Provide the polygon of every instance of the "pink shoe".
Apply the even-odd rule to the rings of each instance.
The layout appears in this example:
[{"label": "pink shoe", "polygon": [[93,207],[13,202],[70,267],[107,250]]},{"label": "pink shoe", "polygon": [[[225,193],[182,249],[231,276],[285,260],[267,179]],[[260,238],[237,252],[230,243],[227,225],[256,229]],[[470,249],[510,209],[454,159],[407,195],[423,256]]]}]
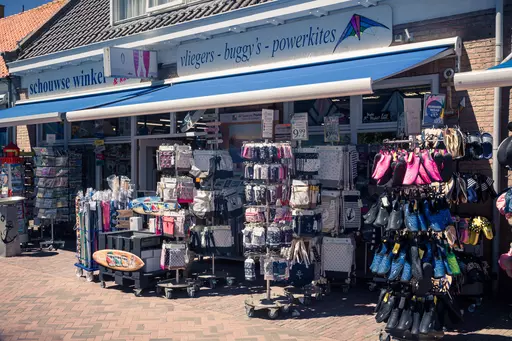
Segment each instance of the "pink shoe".
[{"label": "pink shoe", "polygon": [[425,169],[424,165],[420,163],[419,172],[419,174],[416,179],[415,184],[419,185],[430,184],[432,183],[432,181],[427,172]]},{"label": "pink shoe", "polygon": [[416,182],[416,177],[417,179],[419,173],[420,159],[414,152],[412,152],[408,155],[407,162],[407,168],[403,183],[403,185],[411,185]]},{"label": "pink shoe", "polygon": [[441,178],[440,172],[435,162],[432,158],[430,154],[427,150],[423,150],[420,155],[421,155],[421,160],[425,170],[431,180],[434,181],[441,182],[442,180],[442,176]]},{"label": "pink shoe", "polygon": [[382,178],[383,177],[390,166],[392,158],[392,155],[388,152],[386,152],[380,159],[376,166],[372,176],[373,179],[378,180]]}]

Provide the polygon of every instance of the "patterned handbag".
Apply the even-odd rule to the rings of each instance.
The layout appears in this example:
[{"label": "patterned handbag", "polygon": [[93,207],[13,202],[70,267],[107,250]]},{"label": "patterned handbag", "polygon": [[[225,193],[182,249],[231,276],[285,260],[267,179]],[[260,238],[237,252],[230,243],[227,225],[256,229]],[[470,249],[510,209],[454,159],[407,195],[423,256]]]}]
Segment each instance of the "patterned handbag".
[{"label": "patterned handbag", "polygon": [[329,271],[350,273],[354,264],[355,254],[355,242],[353,238],[338,238],[324,237],[322,244],[322,266],[325,271]]}]

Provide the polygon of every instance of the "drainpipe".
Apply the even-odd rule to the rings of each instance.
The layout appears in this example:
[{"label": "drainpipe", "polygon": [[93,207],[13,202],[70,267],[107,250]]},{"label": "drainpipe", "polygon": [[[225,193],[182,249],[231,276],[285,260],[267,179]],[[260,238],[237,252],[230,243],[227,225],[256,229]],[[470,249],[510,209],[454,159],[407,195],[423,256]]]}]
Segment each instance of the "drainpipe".
[{"label": "drainpipe", "polygon": [[[497,193],[501,190],[501,168],[498,163],[497,156],[498,147],[501,141],[500,140],[502,135],[501,130],[501,117],[502,95],[501,88],[494,88],[494,116],[493,133],[494,137],[493,142],[493,157],[492,172],[494,183],[494,187]],[[501,217],[495,206],[493,208],[493,220],[495,228],[495,235],[492,244],[492,270],[495,275],[496,273],[496,279],[493,283],[493,292],[497,293],[498,287],[499,273],[498,262],[500,247],[500,227]],[[503,0],[496,0],[495,37],[495,65],[500,64],[503,58],[503,17],[504,7]]]}]

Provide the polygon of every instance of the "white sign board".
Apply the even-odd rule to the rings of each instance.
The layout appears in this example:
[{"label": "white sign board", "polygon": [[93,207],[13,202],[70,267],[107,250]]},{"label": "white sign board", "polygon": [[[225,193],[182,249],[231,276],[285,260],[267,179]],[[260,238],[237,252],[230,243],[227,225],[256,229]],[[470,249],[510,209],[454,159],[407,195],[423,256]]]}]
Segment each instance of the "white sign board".
[{"label": "white sign board", "polygon": [[273,132],[274,114],[274,110],[268,109],[262,109],[262,115],[261,113],[262,123],[262,138],[269,139],[273,138]]},{"label": "white sign board", "polygon": [[324,118],[324,142],[338,142],[340,141],[339,120],[339,116],[327,116],[325,117]]},{"label": "white sign board", "polygon": [[421,98],[404,98],[405,126],[405,131],[406,135],[420,135],[422,126],[421,121],[421,111],[422,103]]},{"label": "white sign board", "polygon": [[104,48],[103,58],[105,77],[119,77],[145,79],[158,78],[158,74],[157,55],[156,51],[138,50],[112,47]]},{"label": "white sign board", "polygon": [[85,64],[78,66],[71,66],[56,70],[50,70],[37,73],[32,73],[25,75],[21,78],[21,82],[22,88],[27,89],[27,94],[30,99],[34,98],[52,96],[65,93],[70,93],[87,91],[97,89],[101,89],[123,85],[140,83],[140,79],[114,78],[105,76],[103,68],[103,62],[99,61],[92,63]]},{"label": "white sign board", "polygon": [[322,17],[309,19],[261,29],[249,32],[244,32],[197,42],[187,43],[179,46],[178,51],[177,71],[179,76],[184,76],[216,71],[273,63],[283,61],[331,55],[336,55],[352,51],[389,46],[392,42],[392,8],[386,5],[380,5],[375,7],[355,9]]},{"label": "white sign board", "polygon": [[309,139],[308,130],[308,113],[295,113],[292,118],[291,121],[292,131],[291,129],[292,135],[292,140],[307,140]]}]

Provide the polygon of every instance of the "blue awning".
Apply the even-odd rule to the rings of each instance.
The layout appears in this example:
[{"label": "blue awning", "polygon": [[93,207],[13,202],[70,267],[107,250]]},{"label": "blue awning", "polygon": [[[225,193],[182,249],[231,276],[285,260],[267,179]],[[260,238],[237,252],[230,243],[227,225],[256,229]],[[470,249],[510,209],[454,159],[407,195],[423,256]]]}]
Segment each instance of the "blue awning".
[{"label": "blue awning", "polygon": [[24,125],[59,122],[62,120],[61,115],[66,112],[91,108],[95,108],[103,105],[110,104],[123,100],[128,99],[140,94],[147,93],[149,88],[110,92],[101,94],[77,97],[70,97],[62,99],[49,100],[45,100],[34,102],[30,102],[25,104],[21,103],[11,108],[0,110],[0,127],[8,127],[20,125]]},{"label": "blue awning", "polygon": [[177,82],[168,87],[162,89],[98,108],[67,112],[66,117],[68,121],[92,120],[108,118],[193,110],[289,101],[357,95],[372,94],[372,83],[388,78],[405,71],[453,53],[453,48],[440,47],[377,55],[370,57],[347,60],[260,72],[185,82]]}]

